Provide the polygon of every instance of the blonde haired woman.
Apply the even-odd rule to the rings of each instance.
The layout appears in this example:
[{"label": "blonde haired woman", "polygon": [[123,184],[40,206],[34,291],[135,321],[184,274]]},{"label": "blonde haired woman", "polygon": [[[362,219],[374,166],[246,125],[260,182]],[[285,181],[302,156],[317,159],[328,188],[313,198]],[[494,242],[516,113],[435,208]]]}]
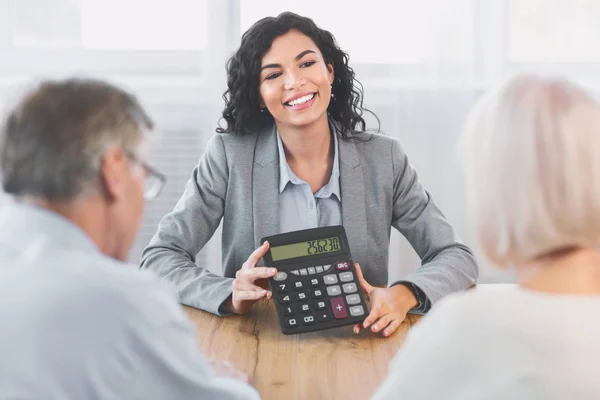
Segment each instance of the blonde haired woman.
[{"label": "blonde haired woman", "polygon": [[401,350],[390,364],[389,376],[376,394],[374,399],[600,399],[600,255],[597,249],[600,239],[600,105],[585,92],[566,80],[541,78],[536,76],[518,76],[482,98],[469,116],[462,139],[462,153],[466,176],[468,208],[473,218],[475,231],[485,256],[499,266],[515,268],[519,278],[519,287],[513,291],[497,292],[474,291],[449,297],[438,305],[412,332]]}]

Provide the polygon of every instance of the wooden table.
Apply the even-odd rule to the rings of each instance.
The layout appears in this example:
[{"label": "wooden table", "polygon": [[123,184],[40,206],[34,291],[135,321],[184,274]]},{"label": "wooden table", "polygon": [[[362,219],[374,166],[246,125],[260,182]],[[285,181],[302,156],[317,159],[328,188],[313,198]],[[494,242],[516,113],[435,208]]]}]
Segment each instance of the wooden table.
[{"label": "wooden table", "polygon": [[313,333],[287,336],[281,333],[273,303],[264,301],[257,304],[249,315],[242,316],[220,317],[193,308],[185,307],[186,312],[198,328],[199,343],[207,358],[230,362],[248,375],[250,383],[258,390],[263,399],[336,399],[351,400],[369,399],[386,375],[388,363],[402,344],[410,327],[419,320],[418,316],[410,315],[393,336],[386,338],[364,331],[359,335],[353,334],[351,326]]}]

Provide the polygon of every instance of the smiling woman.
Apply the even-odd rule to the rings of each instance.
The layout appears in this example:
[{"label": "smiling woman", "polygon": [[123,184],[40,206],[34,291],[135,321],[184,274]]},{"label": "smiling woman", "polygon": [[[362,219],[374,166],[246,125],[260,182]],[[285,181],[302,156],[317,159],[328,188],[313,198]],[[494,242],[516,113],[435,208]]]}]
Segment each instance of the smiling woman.
[{"label": "smiling woman", "polygon": [[[479,273],[470,249],[463,244],[421,183],[397,140],[377,133],[366,132],[362,88],[348,62],[349,57],[337,44],[331,33],[318,27],[311,19],[288,12],[259,20],[243,35],[240,47],[227,62],[228,88],[224,95],[225,107],[222,114],[225,126],[218,128],[175,209],[162,220],[157,233],[142,255],[141,267],[153,270],[177,286],[182,303],[221,315],[248,312],[258,300],[272,297],[265,280],[277,273],[276,269],[256,266],[269,248],[268,242],[257,248],[262,237],[303,229],[339,225],[344,225],[353,258],[363,269],[357,268],[357,278],[370,298],[371,310],[363,325],[354,327],[356,332],[365,327],[389,337],[409,313],[426,313],[434,302],[447,294],[473,286]],[[420,270],[388,286],[388,256],[391,226],[407,238],[422,259]],[[194,264],[195,257],[223,221],[223,277]],[[330,301],[345,302],[341,296]]]},{"label": "smiling woman", "polygon": [[[364,111],[362,86],[355,78],[354,70],[348,65],[348,55],[337,45],[332,33],[318,28],[312,20],[284,12],[277,18],[265,18],[257,22],[243,35],[240,47],[228,62],[228,89],[225,94],[226,106],[222,114],[227,127],[217,129],[219,133],[234,132],[241,134],[255,133],[272,125],[274,120],[285,124],[295,114],[283,113],[287,103],[310,95],[314,101],[304,107],[311,108],[312,118],[321,117],[321,128],[326,118],[326,112],[339,123],[339,133],[344,139],[353,131],[364,131],[367,125],[362,117]],[[303,109],[297,103],[286,108]]]},{"label": "smiling woman", "polygon": [[[307,36],[298,31],[293,30],[275,39],[270,48],[263,57],[260,78],[260,102],[272,115],[278,126],[296,126],[309,125],[321,120],[321,124],[327,125],[327,119],[326,112],[330,102],[331,92],[331,86],[334,80],[333,66],[326,63],[316,44]],[[297,53],[301,49],[306,49]]]}]

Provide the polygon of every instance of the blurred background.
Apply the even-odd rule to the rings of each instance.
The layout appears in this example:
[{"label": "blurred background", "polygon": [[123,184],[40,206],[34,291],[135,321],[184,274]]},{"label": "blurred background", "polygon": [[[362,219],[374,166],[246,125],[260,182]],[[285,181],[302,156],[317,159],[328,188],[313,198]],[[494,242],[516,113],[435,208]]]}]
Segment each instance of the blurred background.
[{"label": "blurred background", "polygon": [[[520,70],[565,74],[594,93],[598,93],[600,77],[600,0],[379,0],[359,1],[337,0],[118,0],[0,0],[0,110],[10,107],[22,92],[36,80],[74,75],[104,78],[135,92],[158,124],[151,160],[152,165],[169,177],[168,184],[159,198],[147,205],[140,233],[129,258],[137,264],[141,251],[155,232],[161,217],[174,207],[218,122],[225,85],[225,60],[238,45],[242,33],[258,19],[285,11],[292,11],[313,18],[317,24],[333,33],[342,48],[348,52],[357,77],[364,84],[365,104],[381,118],[381,130],[401,141],[421,179],[463,239],[477,251],[463,200],[462,178],[456,144],[463,121],[474,100],[488,87]],[[420,261],[398,232],[394,232],[389,255],[393,280],[418,267]],[[220,267],[220,240],[218,232],[207,248],[201,252],[197,262],[218,271]],[[479,257],[481,264],[481,282],[513,282],[512,273],[494,269]],[[0,192],[0,204],[10,200]]]}]

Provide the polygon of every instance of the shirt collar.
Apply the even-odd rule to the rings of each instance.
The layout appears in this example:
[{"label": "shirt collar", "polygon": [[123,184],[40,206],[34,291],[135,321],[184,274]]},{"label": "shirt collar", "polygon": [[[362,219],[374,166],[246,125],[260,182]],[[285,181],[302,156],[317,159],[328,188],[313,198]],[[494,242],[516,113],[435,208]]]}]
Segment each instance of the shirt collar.
[{"label": "shirt collar", "polygon": [[[320,189],[315,195],[315,197],[324,198],[329,198],[333,193],[341,202],[339,179],[339,163],[338,140],[335,130],[332,130],[334,139],[334,161],[331,176],[329,182]],[[277,139],[279,159],[279,169],[280,173],[279,186],[279,193],[283,192],[289,182],[296,185],[303,184],[302,180],[296,176],[289,166],[285,153],[279,132],[277,130]]]},{"label": "shirt collar", "polygon": [[10,204],[2,205],[0,212],[0,243],[8,243],[14,245],[14,247],[22,247],[29,240],[34,240],[34,238],[43,238],[48,241],[79,250],[94,252],[99,252],[97,246],[86,233],[78,226],[66,218],[52,211],[26,203],[16,202]]}]

